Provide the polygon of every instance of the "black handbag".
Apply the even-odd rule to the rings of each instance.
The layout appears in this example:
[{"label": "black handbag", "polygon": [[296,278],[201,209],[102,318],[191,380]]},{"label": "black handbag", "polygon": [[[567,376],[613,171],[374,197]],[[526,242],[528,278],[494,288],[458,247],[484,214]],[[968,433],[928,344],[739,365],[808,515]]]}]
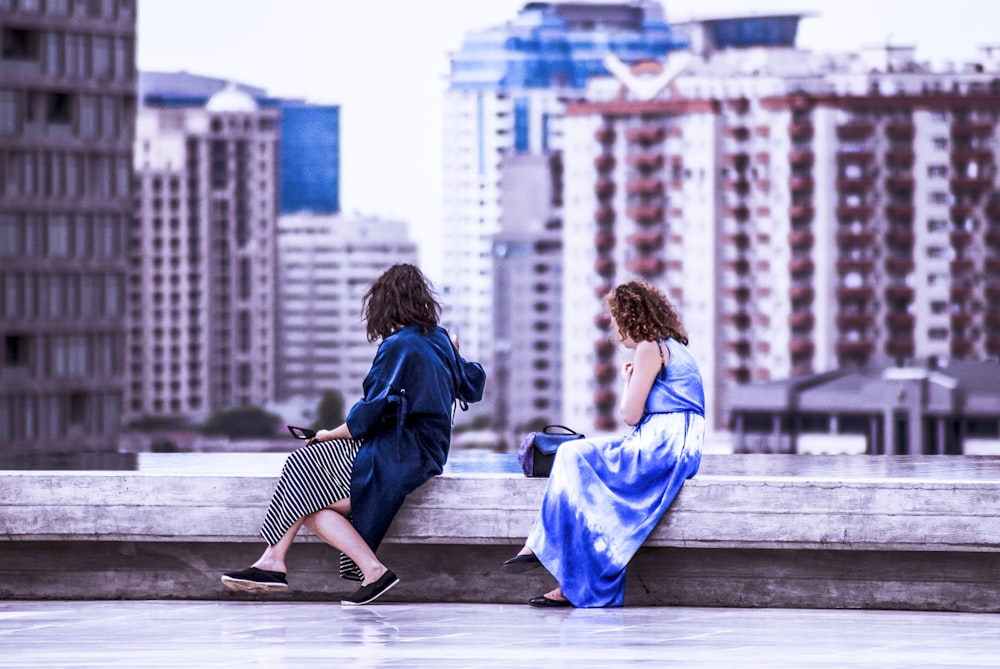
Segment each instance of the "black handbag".
[{"label": "black handbag", "polygon": [[[568,441],[585,438],[584,435],[562,425],[548,425],[540,432],[533,432],[528,434],[520,445],[518,456],[524,474],[528,477],[548,477],[550,473],[555,454],[559,446]],[[556,432],[550,430],[561,430]]]}]

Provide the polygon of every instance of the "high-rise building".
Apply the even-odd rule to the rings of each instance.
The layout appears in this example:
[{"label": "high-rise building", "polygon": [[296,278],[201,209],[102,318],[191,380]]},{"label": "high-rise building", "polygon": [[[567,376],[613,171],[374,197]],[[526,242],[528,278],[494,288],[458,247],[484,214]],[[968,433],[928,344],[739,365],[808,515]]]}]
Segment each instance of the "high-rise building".
[{"label": "high-rise building", "polygon": [[160,108],[179,107],[201,107],[212,96],[231,84],[252,97],[260,108],[280,110],[278,125],[281,148],[279,158],[279,213],[284,214],[306,212],[330,214],[339,212],[340,106],[308,103],[301,100],[270,97],[264,89],[187,72],[140,72],[139,77],[140,103],[145,106]]},{"label": "high-rise building", "polygon": [[76,1],[72,0],[0,1],[0,315],[3,356],[0,360],[0,441],[4,455],[38,452],[115,452],[121,415],[126,302],[124,239],[132,211],[131,160],[135,110],[135,0]]},{"label": "high-rise building", "polygon": [[[452,56],[450,80],[444,103],[442,294],[447,321],[462,332],[463,352],[492,369],[494,356],[494,241],[502,230],[509,202],[503,201],[503,160],[510,155],[556,155],[562,148],[563,140],[560,128],[566,100],[581,98],[589,77],[608,73],[602,60],[609,51],[629,63],[662,56],[687,43],[674,35],[664,21],[660,4],[643,0],[625,3],[562,2],[529,4],[507,25],[468,34],[461,49]],[[555,204],[551,216],[559,217],[559,204]],[[487,391],[487,399],[499,396],[495,391]],[[497,376],[487,381],[492,388]]]},{"label": "high-rise building", "polygon": [[250,95],[230,86],[210,97],[203,107],[140,108],[134,149],[138,203],[128,241],[130,267],[127,291],[128,317],[128,348],[125,416],[130,420],[146,416],[203,417],[211,411],[239,406],[263,406],[276,399],[276,259],[279,110],[260,108]]},{"label": "high-rise building", "polygon": [[378,345],[368,341],[362,310],[362,299],[373,281],[394,263],[417,263],[417,246],[409,238],[407,227],[404,222],[337,215],[293,214],[279,218],[278,254],[279,262],[278,348],[279,400],[306,399],[313,407],[325,391],[338,390],[349,405],[361,395],[363,381],[370,367]]},{"label": "high-rise building", "polygon": [[617,356],[593,318],[602,308],[595,294],[622,280],[639,276],[660,286],[680,309],[706,382],[706,397],[713,427],[725,427],[729,391],[736,385],[878,363],[926,358],[976,359],[1000,354],[1000,194],[992,142],[1000,122],[997,63],[988,52],[982,62],[960,70],[937,71],[915,60],[913,48],[889,47],[852,54],[814,53],[796,49],[790,23],[798,16],[747,19],[776,22],[773,30],[739,30],[738,19],[728,19],[723,31],[711,21],[699,26],[708,47],[672,81],[662,77],[672,62],[638,64],[614,79],[593,80],[586,102],[569,103],[564,127],[565,203],[563,331],[591,335],[564,338],[563,379],[565,421],[614,429],[617,386],[603,381],[603,371]]}]

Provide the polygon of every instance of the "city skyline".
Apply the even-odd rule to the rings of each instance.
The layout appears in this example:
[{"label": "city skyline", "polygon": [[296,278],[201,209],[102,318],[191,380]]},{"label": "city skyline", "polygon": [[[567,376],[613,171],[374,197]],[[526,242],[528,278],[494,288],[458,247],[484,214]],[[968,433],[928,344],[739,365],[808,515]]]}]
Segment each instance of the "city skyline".
[{"label": "city skyline", "polygon": [[[341,200],[344,212],[387,217],[407,221],[415,237],[422,239],[421,260],[431,277],[440,277],[440,255],[442,101],[451,53],[459,48],[466,33],[501,25],[515,18],[525,0],[492,0],[482,3],[441,0],[418,5],[394,0],[355,3],[297,0],[279,6],[259,0],[240,0],[238,12],[234,0],[196,3],[191,0],[142,0],[138,14],[137,62],[140,70],[181,71],[227,78],[265,88],[272,95],[342,106]],[[716,0],[709,12],[692,0],[662,2],[669,23],[709,15],[785,13],[809,13],[799,29],[799,43],[803,48],[847,51],[884,43],[917,46],[917,58],[941,65],[950,57],[960,64],[974,57],[979,45],[993,42],[992,27],[1000,16],[1000,5],[958,0],[948,4],[949,14],[979,15],[975,22],[939,21],[931,10],[942,7],[939,3],[886,0],[875,5],[857,0],[760,0],[749,7],[735,0]],[[413,161],[384,160],[387,154],[399,155],[401,147],[411,155],[424,157]],[[398,197],[386,197],[387,182]],[[178,48],[177,34],[184,34],[183,48]],[[265,25],[272,33],[260,40]],[[434,23],[427,22],[428,6]],[[853,22],[861,14],[865,23]]]}]

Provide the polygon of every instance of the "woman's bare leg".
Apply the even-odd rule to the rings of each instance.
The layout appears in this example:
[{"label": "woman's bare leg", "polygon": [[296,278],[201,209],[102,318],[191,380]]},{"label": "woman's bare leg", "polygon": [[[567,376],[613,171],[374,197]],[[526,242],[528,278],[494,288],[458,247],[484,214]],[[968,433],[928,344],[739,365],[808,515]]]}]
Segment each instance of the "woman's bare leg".
[{"label": "woman's bare leg", "polygon": [[342,552],[354,561],[361,570],[364,577],[363,585],[367,585],[378,580],[388,569],[379,561],[375,554],[346,517],[350,510],[350,500],[346,499],[339,501],[327,508],[307,516],[304,520],[305,526],[325,542]]},{"label": "woman's bare leg", "polygon": [[252,566],[260,569],[285,573],[287,572],[286,563],[285,564],[287,554],[297,534],[306,519],[302,518],[295,522],[276,544],[267,546],[261,556]]}]

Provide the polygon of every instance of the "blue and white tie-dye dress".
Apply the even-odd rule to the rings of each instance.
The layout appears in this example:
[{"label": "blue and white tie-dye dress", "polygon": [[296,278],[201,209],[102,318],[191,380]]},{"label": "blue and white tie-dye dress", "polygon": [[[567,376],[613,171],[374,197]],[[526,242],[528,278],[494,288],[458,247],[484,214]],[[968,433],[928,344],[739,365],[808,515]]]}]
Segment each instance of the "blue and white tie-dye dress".
[{"label": "blue and white tie-dye dress", "polygon": [[558,449],[541,507],[526,543],[560,584],[564,595],[575,607],[607,607],[624,605],[626,566],[678,494],[685,480],[694,476],[699,467],[704,433],[704,393],[699,369],[685,346],[670,338],[665,343],[670,355],[666,368],[660,370],[647,399],[643,417],[628,435],[566,442]]}]

